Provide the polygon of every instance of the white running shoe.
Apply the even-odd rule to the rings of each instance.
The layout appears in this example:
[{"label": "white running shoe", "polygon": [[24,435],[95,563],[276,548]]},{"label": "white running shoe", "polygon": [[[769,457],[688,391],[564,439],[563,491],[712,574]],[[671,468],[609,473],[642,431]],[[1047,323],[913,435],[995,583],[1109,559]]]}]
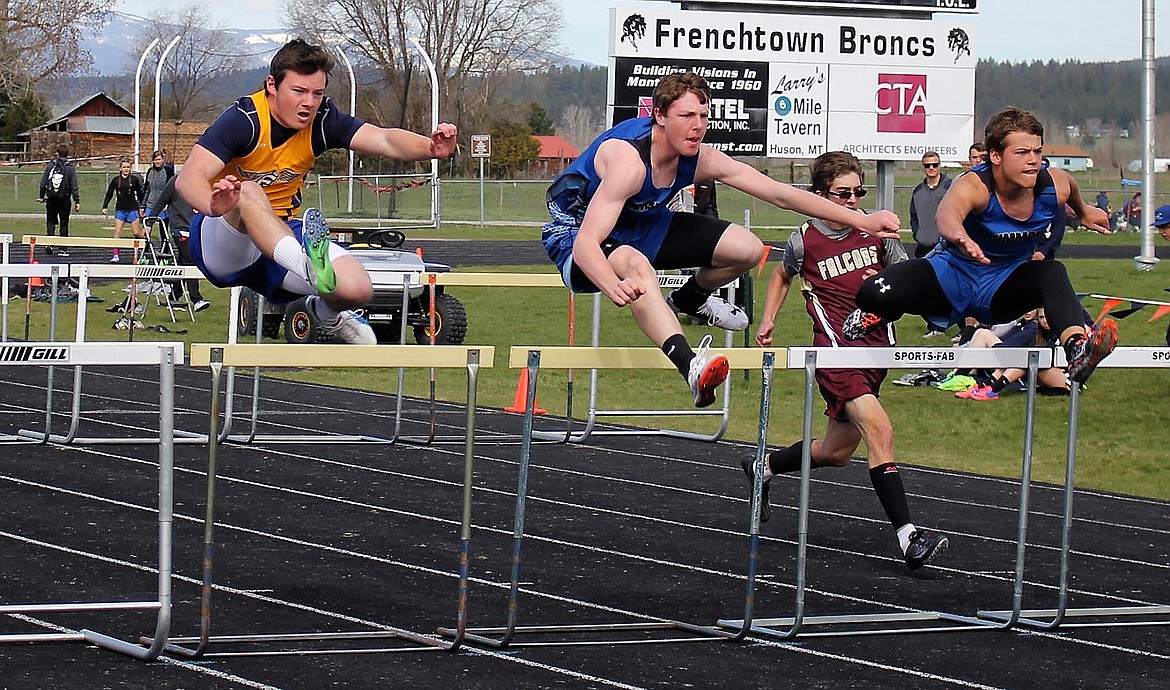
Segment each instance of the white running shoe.
[{"label": "white running shoe", "polygon": [[712,357],[709,352],[712,337],[708,334],[703,337],[690,364],[687,380],[693,395],[693,399],[696,407],[705,407],[710,405],[716,400],[715,391],[726,379],[729,372],[729,363],[725,356],[719,355]]},{"label": "white running shoe", "polygon": [[[731,331],[743,331],[749,326],[749,319],[745,311],[741,308],[716,295],[712,294],[707,299],[692,315],[705,319],[707,325],[721,328]],[[681,311],[674,305],[673,294],[667,296],[668,305],[676,312]]]},{"label": "white running shoe", "polygon": [[377,338],[372,328],[360,310],[346,310],[341,312],[332,326],[328,326],[326,330],[331,335],[337,335],[349,344],[372,345],[377,345]]}]

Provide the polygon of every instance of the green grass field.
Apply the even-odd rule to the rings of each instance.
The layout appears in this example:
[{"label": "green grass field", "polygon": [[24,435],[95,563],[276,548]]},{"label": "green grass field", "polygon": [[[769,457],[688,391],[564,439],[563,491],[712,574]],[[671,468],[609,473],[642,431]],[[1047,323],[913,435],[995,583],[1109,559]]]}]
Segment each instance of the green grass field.
[{"label": "green grass field", "polygon": [[[1160,467],[1164,450],[1170,443],[1170,427],[1159,420],[1169,407],[1170,390],[1158,372],[1100,370],[1082,397],[1077,484],[1085,488],[1170,499],[1170,476]],[[1022,444],[1023,394],[985,403],[960,400],[937,390],[886,385],[883,400],[895,424],[899,459],[903,462],[1018,478]],[[502,407],[513,403],[518,374],[506,368],[506,349],[513,345],[567,344],[567,297],[561,289],[461,288],[450,291],[465,303],[469,317],[467,342],[497,346],[497,368],[482,371],[479,401],[483,406]],[[501,240],[537,239],[543,212],[542,185],[488,182],[496,200],[495,220],[518,219],[526,224],[478,228],[474,222],[449,224],[409,235]],[[1170,279],[1163,269],[1137,274],[1130,260],[1072,260],[1067,262],[1077,290],[1167,302]],[[673,372],[631,372],[601,376],[599,408],[689,408],[686,385]],[[1063,481],[1067,398],[1040,398],[1038,405],[1034,477],[1049,482]],[[215,305],[191,325],[184,314],[172,325],[163,308],[152,307],[147,322],[187,334],[136,332],[135,339],[180,339],[186,342],[223,342],[226,338],[228,292],[205,286],[205,295]],[[800,433],[801,373],[782,371],[776,375],[770,443],[789,443]],[[747,381],[735,373],[732,396],[732,420],[726,438],[748,441],[754,439],[759,402],[759,376],[753,372]],[[388,392],[396,387],[397,372],[299,371],[289,377]],[[602,345],[647,346],[627,311],[601,305]],[[119,284],[94,289],[105,302],[90,305],[87,340],[123,340],[128,334],[111,328],[115,317],[103,310],[122,297]],[[478,184],[444,184],[444,219],[478,221]],[[1163,345],[1167,321],[1144,322],[1153,312],[1150,308],[1121,321],[1122,345]],[[783,310],[777,330],[779,346],[808,344],[810,329],[802,301],[795,294]],[[753,222],[766,242],[781,245],[797,217],[767,207],[753,210]],[[539,401],[553,413],[565,413],[565,375],[551,372],[540,379]],[[0,213],[32,213],[41,207],[27,200],[28,175],[20,177],[19,204],[9,194],[0,176]],[[1140,235],[1125,234],[1106,237],[1082,232],[1066,235],[1066,243],[1132,246],[1137,254]],[[638,419],[638,423],[710,432],[715,422],[701,418]],[[5,218],[0,231],[21,235],[43,233],[43,222],[35,217]],[[74,235],[110,236],[111,222],[83,216],[74,219]],[[32,303],[29,324],[32,339],[48,336],[48,305]],[[465,383],[458,374],[441,374],[438,392],[444,399],[461,400]],[[939,345],[921,338],[921,321],[913,317],[903,320],[900,345]],[[594,301],[590,297],[577,304],[578,344],[587,342]],[[25,336],[24,300],[9,303],[8,331],[14,338]],[[62,303],[59,309],[57,339],[71,339],[76,306]],[[724,217],[737,218],[750,203],[731,193],[719,197]],[[427,395],[426,372],[411,372],[407,379],[409,394]],[[574,414],[583,415],[588,377],[579,375]],[[462,268],[467,271],[549,271],[551,266]],[[687,327],[688,337],[696,343],[705,329]],[[1102,304],[1086,298],[1085,305],[1095,316]],[[99,199],[88,203],[83,195],[83,212],[95,210]],[[818,397],[816,426],[823,430]],[[745,343],[741,334],[735,335],[736,345]]]}]

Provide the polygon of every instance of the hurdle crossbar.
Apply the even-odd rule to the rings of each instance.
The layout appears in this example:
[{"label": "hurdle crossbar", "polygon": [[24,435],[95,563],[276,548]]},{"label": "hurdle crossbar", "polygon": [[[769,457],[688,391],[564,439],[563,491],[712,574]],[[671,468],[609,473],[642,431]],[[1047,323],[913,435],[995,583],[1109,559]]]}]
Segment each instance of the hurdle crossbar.
[{"label": "hurdle crossbar", "polygon": [[[550,646],[570,644],[644,644],[680,641],[738,641],[747,637],[748,627],[731,633],[716,625],[706,625],[661,618],[650,622],[586,624],[563,624],[519,626],[518,621],[521,560],[529,469],[534,435],[533,422],[537,384],[541,368],[552,369],[587,368],[617,370],[674,368],[658,348],[512,347],[509,356],[510,368],[527,368],[528,383],[514,517],[511,574],[506,621],[503,626],[474,628],[463,631],[466,641],[497,649],[525,646]],[[756,455],[762,457],[767,437],[772,373],[776,356],[783,356],[783,350],[738,349],[713,351],[727,356],[731,369],[762,369],[761,403]],[[758,528],[749,538],[749,561],[747,569],[747,587],[744,606],[744,620],[751,620],[754,597],[758,536]],[[529,642],[514,642],[519,635],[553,636],[579,633],[604,633],[607,638],[587,642],[560,640]],[[687,633],[693,636],[679,639],[648,638],[612,639],[615,633],[652,631]],[[446,637],[458,637],[460,630],[440,628],[438,632]],[[754,506],[754,520],[759,521],[759,504]]]},{"label": "hurdle crossbar", "polygon": [[[493,347],[461,347],[321,345],[194,344],[191,359],[193,365],[210,367],[212,381],[208,439],[220,438],[217,427],[220,415],[222,371],[224,366],[285,366],[337,368],[344,367],[382,368],[413,367],[464,368],[467,374],[464,467],[455,636],[451,641],[393,626],[367,631],[224,635],[215,636],[211,634],[216,484],[219,443],[208,442],[208,460],[200,631],[198,636],[174,638],[165,642],[167,652],[190,658],[217,656],[210,649],[217,644],[270,644],[288,641],[318,642],[396,638],[418,646],[388,651],[457,650],[463,643],[467,619],[468,584],[470,577],[470,540],[477,387],[479,369],[492,366]],[[318,650],[313,653],[359,653],[352,648]]]},{"label": "hurdle crossbar", "polygon": [[[1121,606],[1070,607],[1068,599],[1069,563],[1072,527],[1079,414],[1080,385],[1073,383],[1070,393],[1065,479],[1064,483],[1060,555],[1057,578],[1057,603],[1055,608],[1028,608],[1019,613],[1019,625],[1047,630],[1059,628],[1170,625],[1170,604],[1156,604]],[[1098,365],[1097,369],[1170,369],[1170,347],[1118,347]],[[1004,620],[1016,612],[1001,610],[982,610],[979,616],[994,620]],[[1066,364],[1064,353],[1058,352],[1058,367]]]},{"label": "hurdle crossbar", "polygon": [[[1030,490],[1037,370],[1053,366],[1053,350],[1045,348],[934,348],[804,347],[788,349],[787,368],[805,370],[802,465],[800,478],[793,615],[788,617],[761,618],[754,622],[729,619],[719,621],[719,625],[731,630],[749,630],[753,635],[791,640],[796,637],[871,635],[1003,629],[1012,628],[1019,620],[1021,611]],[[1011,613],[1001,621],[992,621],[982,616],[933,611],[805,616],[805,590],[807,566],[807,540],[814,388],[817,369],[866,368],[1017,368],[1029,371],[1017,530],[1017,542]],[[761,500],[764,455],[760,453],[756,461],[753,507]],[[753,514],[751,531],[758,531],[758,521]],[[823,629],[809,632],[804,629],[819,626]]]},{"label": "hurdle crossbar", "polygon": [[0,366],[57,364],[119,366],[160,366],[159,401],[158,553],[157,597],[150,601],[81,602],[0,605],[0,614],[12,613],[110,611],[139,610],[155,612],[154,642],[148,645],[132,643],[87,628],[75,633],[0,636],[0,641],[13,643],[83,641],[144,660],[153,660],[161,654],[170,629],[171,605],[173,494],[173,461],[174,365],[182,361],[182,343],[81,343],[36,342],[0,345]]}]

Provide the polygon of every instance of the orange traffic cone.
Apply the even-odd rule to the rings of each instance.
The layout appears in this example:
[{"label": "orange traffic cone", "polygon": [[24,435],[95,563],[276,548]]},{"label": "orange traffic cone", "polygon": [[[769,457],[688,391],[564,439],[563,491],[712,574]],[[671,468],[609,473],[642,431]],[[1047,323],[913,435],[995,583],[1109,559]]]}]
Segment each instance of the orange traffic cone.
[{"label": "orange traffic cone", "polygon": [[[42,278],[38,276],[33,276],[29,278],[29,285],[32,287],[43,287],[44,283]],[[39,265],[39,260],[34,260],[30,263]]]},{"label": "orange traffic cone", "polygon": [[[528,371],[527,366],[520,369],[517,391],[514,400],[513,406],[504,408],[504,411],[515,413],[523,413],[527,411],[527,407]],[[534,399],[533,414],[547,414],[547,410],[540,408]]]}]

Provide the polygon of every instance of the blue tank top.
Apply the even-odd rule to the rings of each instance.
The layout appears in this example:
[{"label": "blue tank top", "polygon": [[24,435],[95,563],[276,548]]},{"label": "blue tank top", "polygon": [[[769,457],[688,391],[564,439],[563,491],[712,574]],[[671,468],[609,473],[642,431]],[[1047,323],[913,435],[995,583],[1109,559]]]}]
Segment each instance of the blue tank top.
[{"label": "blue tank top", "polygon": [[653,119],[646,117],[623,121],[600,135],[550,186],[547,193],[547,202],[581,222],[590,201],[601,182],[595,167],[595,160],[598,148],[606,141],[613,139],[628,141],[636,148],[646,169],[645,179],[640,190],[627,200],[616,227],[633,227],[641,219],[662,211],[668,202],[680,190],[693,184],[699,155],[679,157],[675,179],[670,186],[662,188],[654,187],[650,159],[650,148]]},{"label": "blue tank top", "polygon": [[[1030,259],[1043,235],[1054,219],[1058,202],[1054,182],[1047,168],[1040,169],[1034,191],[1034,208],[1029,218],[1022,221],[1008,216],[1000,204],[995,193],[994,180],[989,166],[982,164],[972,170],[987,187],[989,194],[988,204],[982,212],[969,214],[962,222],[967,233],[991,261],[997,263],[1022,261]],[[958,247],[948,244],[947,251],[958,258],[971,261]]]}]

